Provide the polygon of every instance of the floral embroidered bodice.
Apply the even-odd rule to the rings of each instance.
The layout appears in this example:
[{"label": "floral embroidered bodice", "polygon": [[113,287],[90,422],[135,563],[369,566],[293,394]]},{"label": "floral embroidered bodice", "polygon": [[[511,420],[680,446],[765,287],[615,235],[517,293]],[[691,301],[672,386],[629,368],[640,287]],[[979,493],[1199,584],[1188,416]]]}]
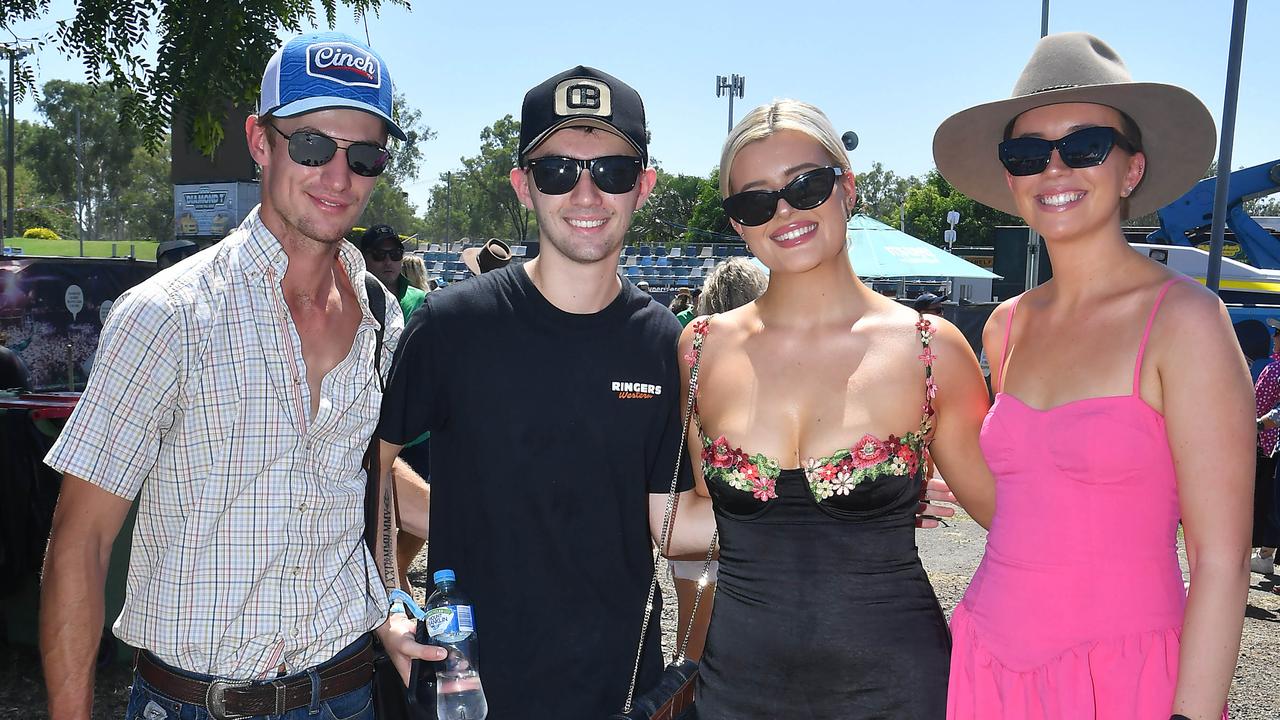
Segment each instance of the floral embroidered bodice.
[{"label": "floral embroidered bodice", "polygon": [[[928,319],[922,316],[916,325],[923,352],[917,357],[924,365],[925,400],[922,407],[922,418],[918,428],[899,437],[891,434],[884,440],[867,433],[851,446],[820,458],[809,458],[802,469],[784,471],[776,459],[760,453],[750,453],[732,444],[723,434],[713,440],[703,432],[698,412],[695,382],[694,417],[702,442],[702,471],[707,484],[716,483],[752,496],[763,504],[778,497],[777,480],[785,473],[802,471],[812,497],[820,506],[829,501],[837,502],[860,486],[889,476],[919,479],[932,435],[936,389],[932,374],[933,355],[930,346],[935,330]],[[704,341],[709,331],[709,318],[700,318],[695,324],[692,350],[685,358],[696,378]]]}]

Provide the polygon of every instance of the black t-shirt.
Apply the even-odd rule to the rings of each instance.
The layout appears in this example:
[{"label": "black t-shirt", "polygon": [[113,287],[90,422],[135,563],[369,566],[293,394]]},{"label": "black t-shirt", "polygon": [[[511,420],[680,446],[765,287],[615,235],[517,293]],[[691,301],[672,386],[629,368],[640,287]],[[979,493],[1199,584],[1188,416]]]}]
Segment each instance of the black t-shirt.
[{"label": "black t-shirt", "polygon": [[[521,266],[512,265],[429,294],[402,335],[384,400],[378,436],[399,445],[430,429],[432,494],[430,513],[429,567],[455,569],[460,589],[472,600],[480,642],[480,668],[492,720],[536,718],[602,718],[620,710],[630,681],[652,569],[647,497],[668,492],[677,459],[681,418],[677,345],[680,328],[672,313],[624,280],[618,297],[598,314],[578,315],[560,311],[542,296]],[[661,670],[659,612],[654,613],[637,691],[652,686]],[[687,459],[681,457],[681,491],[693,487]]]}]

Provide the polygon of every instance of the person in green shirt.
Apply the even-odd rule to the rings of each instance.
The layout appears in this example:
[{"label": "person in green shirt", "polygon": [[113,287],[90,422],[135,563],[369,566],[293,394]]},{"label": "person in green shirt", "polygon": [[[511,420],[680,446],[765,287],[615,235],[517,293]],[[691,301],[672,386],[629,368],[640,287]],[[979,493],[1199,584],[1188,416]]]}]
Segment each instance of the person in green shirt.
[{"label": "person in green shirt", "polygon": [[[377,277],[398,299],[406,322],[425,299],[426,292],[413,286],[401,271],[404,252],[400,236],[388,224],[376,224],[364,231],[359,243],[368,271]],[[397,564],[400,574],[400,585],[404,588],[412,587],[408,581],[407,569],[426,541],[401,529],[397,537]],[[423,479],[429,475],[429,431],[405,445],[406,450],[413,448],[412,452],[403,453],[405,460]],[[430,490],[421,479],[415,481],[397,476],[396,492],[401,504],[408,502],[426,502]]]},{"label": "person in green shirt", "polygon": [[361,236],[360,247],[365,259],[367,269],[379,279],[398,298],[406,323],[412,314],[422,303],[425,297],[425,291],[412,286],[402,272],[402,263],[404,252],[400,237],[391,226],[384,224],[370,226]]}]

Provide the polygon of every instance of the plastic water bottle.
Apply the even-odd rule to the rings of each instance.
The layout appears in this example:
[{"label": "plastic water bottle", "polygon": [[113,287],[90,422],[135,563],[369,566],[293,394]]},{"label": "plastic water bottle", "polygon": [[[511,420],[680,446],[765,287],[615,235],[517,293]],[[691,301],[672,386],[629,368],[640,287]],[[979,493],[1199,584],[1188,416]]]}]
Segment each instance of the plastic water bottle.
[{"label": "plastic water bottle", "polygon": [[458,591],[454,571],[442,568],[432,576],[437,588],[428,599],[426,614],[424,620],[430,642],[447,650],[448,656],[437,665],[436,682],[436,709],[439,720],[484,720],[487,715],[487,703],[480,680],[478,664],[478,644],[472,608],[468,600]]}]

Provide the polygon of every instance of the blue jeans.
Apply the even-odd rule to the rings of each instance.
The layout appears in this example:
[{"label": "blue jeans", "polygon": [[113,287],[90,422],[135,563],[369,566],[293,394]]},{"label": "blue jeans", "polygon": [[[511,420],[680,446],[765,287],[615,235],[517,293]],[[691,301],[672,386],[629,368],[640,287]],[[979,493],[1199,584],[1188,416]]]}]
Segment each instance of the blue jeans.
[{"label": "blue jeans", "polygon": [[[373,720],[374,714],[371,692],[371,683],[345,694],[321,701],[318,697],[319,679],[313,670],[278,679],[289,680],[310,675],[312,683],[312,699],[310,705],[288,711],[282,715],[255,716],[253,720]],[[125,720],[210,720],[211,715],[203,705],[183,703],[162,694],[139,676],[135,675],[126,712]],[[333,656],[336,661],[360,651],[367,640],[362,638]],[[213,679],[207,675],[172,669],[186,676],[206,682]]]}]

